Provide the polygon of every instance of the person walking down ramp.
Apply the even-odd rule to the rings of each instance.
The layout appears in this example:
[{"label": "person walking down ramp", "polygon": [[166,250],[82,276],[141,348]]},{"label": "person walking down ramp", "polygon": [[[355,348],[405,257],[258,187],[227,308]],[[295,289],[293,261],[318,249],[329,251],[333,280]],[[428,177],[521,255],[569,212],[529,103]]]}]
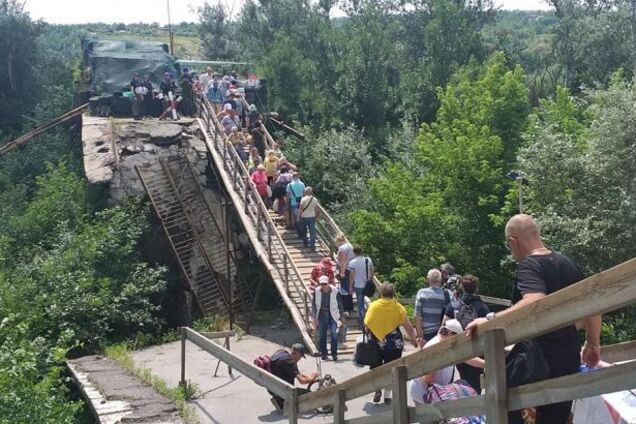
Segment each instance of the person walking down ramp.
[{"label": "person walking down ramp", "polygon": [[[364,323],[369,334],[371,343],[377,343],[380,353],[380,362],[376,367],[401,358],[404,346],[404,341],[400,327],[403,325],[414,347],[417,347],[416,338],[416,333],[414,328],[408,319],[406,310],[395,298],[395,293],[393,285],[385,282],[380,287],[379,291],[381,298],[371,303],[364,319]],[[384,400],[387,404],[391,403],[391,391],[385,388],[384,395]],[[378,403],[383,394],[379,391],[374,394],[373,402]]]},{"label": "person walking down ramp", "polygon": [[337,290],[329,284],[329,277],[323,274],[319,279],[319,287],[315,289],[315,314],[319,336],[319,343],[322,359],[326,361],[328,357],[327,350],[327,332],[331,332],[331,352],[332,358],[335,362],[337,359],[338,342],[337,331],[338,326],[341,325],[338,301]]}]

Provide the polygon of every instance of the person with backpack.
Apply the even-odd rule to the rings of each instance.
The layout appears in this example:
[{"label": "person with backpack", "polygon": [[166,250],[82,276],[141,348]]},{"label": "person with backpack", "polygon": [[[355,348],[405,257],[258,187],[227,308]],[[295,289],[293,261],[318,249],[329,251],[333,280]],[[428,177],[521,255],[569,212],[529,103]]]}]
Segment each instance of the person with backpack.
[{"label": "person with backpack", "polygon": [[290,222],[291,228],[295,228],[298,226],[299,222],[300,203],[302,199],[304,192],[305,188],[305,184],[301,181],[300,176],[298,172],[294,171],[292,174],[292,181],[288,184],[286,189],[288,200],[289,207],[290,211]]},{"label": "person with backpack", "polygon": [[367,281],[373,281],[374,275],[373,263],[371,259],[363,255],[362,249],[359,245],[353,248],[354,257],[349,263],[347,268],[349,272],[349,293],[353,294],[355,290],[357,305],[358,317],[361,328],[363,329],[366,310],[365,305],[365,298],[364,291]]},{"label": "person with backpack", "polygon": [[419,290],[416,295],[415,306],[416,328],[420,348],[424,346],[426,342],[436,336],[442,322],[444,311],[451,301],[451,296],[449,292],[441,287],[442,281],[442,273],[437,269],[431,269],[427,274],[427,279],[429,286]]},{"label": "person with backpack", "polygon": [[[480,280],[475,276],[471,274],[466,274],[460,278],[460,284],[457,298],[452,300],[450,304],[446,307],[443,323],[451,319],[457,319],[464,329],[476,318],[485,318],[490,311],[487,305],[476,294]],[[483,374],[483,368],[473,366],[466,363],[457,364],[457,368],[462,379],[469,383],[473,387],[477,393],[481,392],[480,374]]]},{"label": "person with backpack", "polygon": [[[301,384],[310,384],[319,377],[319,373],[304,374],[299,371],[297,364],[301,358],[305,358],[306,351],[305,346],[299,343],[292,344],[291,353],[283,349],[276,351],[271,357],[267,355],[260,356],[253,362],[256,366],[267,371],[291,385],[294,385],[296,379]],[[272,396],[271,401],[276,410],[284,410],[284,399],[268,390]],[[299,389],[299,394],[305,394],[309,392],[307,389]]]}]

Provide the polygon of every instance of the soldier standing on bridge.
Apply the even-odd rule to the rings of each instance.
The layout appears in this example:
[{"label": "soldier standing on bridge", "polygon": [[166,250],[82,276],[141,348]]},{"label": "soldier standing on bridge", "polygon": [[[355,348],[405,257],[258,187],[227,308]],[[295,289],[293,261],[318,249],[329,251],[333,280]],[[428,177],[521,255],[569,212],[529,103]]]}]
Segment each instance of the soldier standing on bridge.
[{"label": "soldier standing on bridge", "polygon": [[[527,214],[519,214],[510,219],[505,228],[506,244],[513,256],[518,261],[517,276],[512,298],[513,306],[496,314],[502,315],[518,309],[583,279],[583,274],[576,264],[569,258],[545,247],[534,219]],[[590,367],[595,367],[600,359],[600,333],[602,321],[600,314],[569,326],[535,338],[545,358],[549,369],[549,376],[540,379],[559,377],[579,372],[581,361]],[[571,410],[572,400],[537,407],[537,424],[566,424]],[[486,318],[477,318],[467,326],[469,336],[476,333],[480,324],[495,317],[495,313],[491,312]],[[509,413],[509,424],[522,424],[523,420],[519,411]],[[586,329],[586,340],[581,350],[578,338],[577,327]]]},{"label": "soldier standing on bridge", "polygon": [[146,90],[137,72],[134,72],[133,79],[130,84],[131,89],[132,93],[132,113],[135,120],[141,120],[141,110],[144,99],[144,91]]}]

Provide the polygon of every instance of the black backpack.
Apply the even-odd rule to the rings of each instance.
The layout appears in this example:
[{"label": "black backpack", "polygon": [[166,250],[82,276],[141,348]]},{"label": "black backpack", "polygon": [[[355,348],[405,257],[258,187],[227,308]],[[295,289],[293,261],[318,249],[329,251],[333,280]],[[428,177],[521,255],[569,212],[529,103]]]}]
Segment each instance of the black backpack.
[{"label": "black backpack", "polygon": [[466,328],[468,324],[478,317],[477,311],[472,305],[465,302],[460,298],[456,298],[458,299],[452,301],[451,304],[454,311],[454,316],[456,320],[458,320],[464,329]]}]

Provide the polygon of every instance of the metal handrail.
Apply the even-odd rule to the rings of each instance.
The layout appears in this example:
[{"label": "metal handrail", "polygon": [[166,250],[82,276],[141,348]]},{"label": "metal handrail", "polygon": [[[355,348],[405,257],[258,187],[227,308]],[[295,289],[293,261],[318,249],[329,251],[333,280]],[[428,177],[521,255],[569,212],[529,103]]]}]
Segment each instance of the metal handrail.
[{"label": "metal handrail", "polygon": [[226,292],[225,288],[214,274],[215,270],[212,266],[212,262],[204,246],[200,236],[197,232],[186,209],[184,201],[181,194],[178,189],[178,187],[174,180],[170,170],[163,159],[160,159],[160,164],[166,175],[180,205],[183,210],[186,221],[190,227],[194,238],[198,245],[205,263],[211,272],[211,274],[222,297],[224,305],[229,312],[231,308],[231,301],[230,297]]},{"label": "metal handrail", "polygon": [[[211,121],[215,128],[214,136],[220,135],[224,148],[220,149],[219,144],[215,141],[215,149],[223,156],[225,169],[229,174],[230,170],[228,162],[232,162],[233,170],[232,176],[235,189],[240,181],[244,184],[243,188],[245,192],[245,209],[256,229],[259,239],[264,225],[267,249],[270,261],[273,259],[272,248],[275,252],[285,269],[283,276],[287,291],[289,286],[289,266],[298,279],[291,278],[291,282],[307,304],[306,298],[301,294],[305,292],[311,296],[309,289],[303,280],[302,275],[296,266],[279,233],[275,230],[275,226],[261,198],[258,194],[246,168],[235,149],[229,148],[230,144],[216,116],[211,110],[208,100],[204,99],[200,104],[200,111],[209,131]],[[249,199],[257,209],[256,218],[249,207]],[[272,241],[272,237],[278,241],[281,251]],[[242,179],[238,177],[237,170],[241,175]]]}]

